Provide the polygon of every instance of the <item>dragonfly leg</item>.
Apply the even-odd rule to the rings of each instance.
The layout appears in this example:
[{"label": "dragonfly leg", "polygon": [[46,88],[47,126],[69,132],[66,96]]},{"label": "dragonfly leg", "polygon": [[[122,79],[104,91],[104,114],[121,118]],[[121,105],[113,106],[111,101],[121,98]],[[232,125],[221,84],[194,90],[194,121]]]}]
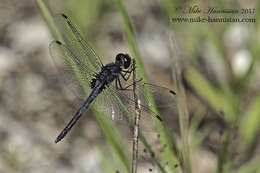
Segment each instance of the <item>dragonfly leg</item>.
[{"label": "dragonfly leg", "polygon": [[127,70],[122,70],[120,74],[125,81],[127,81],[130,77],[135,68],[132,64],[131,67]]},{"label": "dragonfly leg", "polygon": [[122,72],[126,73],[130,73],[134,70],[131,69],[129,70],[122,70]]},{"label": "dragonfly leg", "polygon": [[119,90],[120,88],[118,85],[118,78],[116,78],[115,83],[116,89]]},{"label": "dragonfly leg", "polygon": [[[123,70],[120,72],[120,76],[122,77],[124,81],[128,81],[128,80],[130,77],[135,68],[132,64],[130,69],[129,67],[129,70]],[[135,84],[133,83],[137,83],[141,81],[142,79],[137,80],[131,84],[124,87],[122,85],[119,77],[117,78],[116,79],[116,89],[123,90],[130,90],[132,89],[128,89]]]},{"label": "dragonfly leg", "polygon": [[127,87],[129,86],[125,87],[123,87],[119,78],[120,77],[116,78],[116,89],[121,90],[129,90]]},{"label": "dragonfly leg", "polygon": [[[134,69],[135,68],[132,68],[128,71],[124,71],[120,73],[121,77],[126,81],[129,79]],[[124,73],[123,74],[123,72],[124,72]]]},{"label": "dragonfly leg", "polygon": [[122,70],[122,72],[127,73],[132,73],[132,72],[134,69],[132,65],[128,70]]},{"label": "dragonfly leg", "polygon": [[131,84],[127,85],[128,86],[123,87],[119,78],[117,78],[116,81],[116,89],[121,90],[133,90],[129,88],[135,84],[133,83],[137,83],[143,80],[142,79],[142,78],[138,80],[137,80]]},{"label": "dragonfly leg", "polygon": [[[126,73],[124,74],[123,73],[120,73],[121,76],[123,78],[124,81],[127,81],[130,78],[131,74],[129,74],[129,75]],[[128,76],[127,75],[128,75]]]}]

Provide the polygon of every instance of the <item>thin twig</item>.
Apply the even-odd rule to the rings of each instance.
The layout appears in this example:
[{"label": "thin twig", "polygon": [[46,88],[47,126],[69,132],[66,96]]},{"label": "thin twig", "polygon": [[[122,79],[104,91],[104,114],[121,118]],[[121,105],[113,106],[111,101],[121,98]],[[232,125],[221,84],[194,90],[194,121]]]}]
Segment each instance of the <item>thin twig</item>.
[{"label": "thin twig", "polygon": [[136,93],[136,81],[135,83],[136,77],[135,64],[135,60],[133,60],[133,66],[134,70],[133,71],[133,94],[135,105],[135,115],[134,126],[133,143],[133,148],[132,165],[132,173],[137,173],[138,155],[138,146],[139,128],[139,123],[141,116],[140,102],[137,94]]}]

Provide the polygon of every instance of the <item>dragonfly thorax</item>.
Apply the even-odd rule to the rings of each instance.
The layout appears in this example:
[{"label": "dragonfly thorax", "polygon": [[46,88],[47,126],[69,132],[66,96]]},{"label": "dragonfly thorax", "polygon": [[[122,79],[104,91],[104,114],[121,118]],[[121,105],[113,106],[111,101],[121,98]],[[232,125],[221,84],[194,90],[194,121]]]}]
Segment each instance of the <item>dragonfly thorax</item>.
[{"label": "dragonfly thorax", "polygon": [[102,67],[101,71],[97,74],[94,77],[91,82],[91,85],[90,85],[92,89],[96,87],[97,86],[102,86],[100,91],[101,91],[111,84],[119,75],[122,69],[118,64],[114,63],[110,63]]},{"label": "dragonfly thorax", "polygon": [[101,71],[97,74],[95,75],[90,84],[92,90],[95,86],[100,85],[98,86],[102,85],[101,90],[101,91],[107,87],[108,86],[118,77],[122,70],[123,69],[127,69],[130,67],[131,63],[131,59],[129,55],[127,54],[120,53],[116,55],[116,58],[115,63],[111,63],[106,65],[102,67]]}]

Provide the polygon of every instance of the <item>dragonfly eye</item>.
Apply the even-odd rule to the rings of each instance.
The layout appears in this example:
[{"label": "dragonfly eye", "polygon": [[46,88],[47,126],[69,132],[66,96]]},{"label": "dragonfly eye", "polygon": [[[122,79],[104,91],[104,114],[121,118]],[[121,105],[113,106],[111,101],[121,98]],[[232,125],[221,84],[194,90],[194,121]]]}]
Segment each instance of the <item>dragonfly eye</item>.
[{"label": "dragonfly eye", "polygon": [[131,59],[129,55],[127,54],[125,54],[124,59],[124,68],[126,69],[130,67],[131,63]]},{"label": "dragonfly eye", "polygon": [[121,67],[122,65],[124,69],[125,69],[129,68],[131,63],[131,59],[129,55],[127,54],[119,53],[118,55],[117,53],[116,59],[116,63],[118,63]]}]

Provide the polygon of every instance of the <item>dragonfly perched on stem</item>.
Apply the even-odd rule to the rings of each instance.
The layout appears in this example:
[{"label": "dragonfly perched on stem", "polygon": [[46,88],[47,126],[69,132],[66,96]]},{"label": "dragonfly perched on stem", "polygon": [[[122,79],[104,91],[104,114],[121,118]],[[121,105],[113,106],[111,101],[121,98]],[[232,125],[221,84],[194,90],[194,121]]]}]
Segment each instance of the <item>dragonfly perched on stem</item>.
[{"label": "dragonfly perched on stem", "polygon": [[[62,74],[66,74],[75,78],[74,82],[77,83],[79,89],[83,90],[83,93],[89,93],[88,96],[83,95],[84,100],[69,122],[56,138],[54,143],[57,143],[63,139],[76,123],[91,104],[95,104],[106,115],[114,121],[127,122],[131,127],[135,129],[134,138],[134,150],[137,150],[139,123],[141,127],[146,123],[150,124],[145,117],[153,117],[158,121],[162,121],[160,115],[154,112],[152,108],[155,105],[146,100],[145,92],[162,92],[174,96],[175,92],[170,89],[151,84],[146,83],[141,79],[137,79],[135,75],[136,66],[133,59],[127,53],[118,53],[115,58],[115,61],[104,65],[97,54],[83,38],[71,20],[64,14],[59,14],[55,19],[62,34],[63,41],[52,41],[49,47],[51,56],[55,64]],[[134,112],[137,108],[140,109],[139,118],[134,116]],[[132,77],[133,81],[129,82]],[[140,118],[141,113],[143,118]]]}]

